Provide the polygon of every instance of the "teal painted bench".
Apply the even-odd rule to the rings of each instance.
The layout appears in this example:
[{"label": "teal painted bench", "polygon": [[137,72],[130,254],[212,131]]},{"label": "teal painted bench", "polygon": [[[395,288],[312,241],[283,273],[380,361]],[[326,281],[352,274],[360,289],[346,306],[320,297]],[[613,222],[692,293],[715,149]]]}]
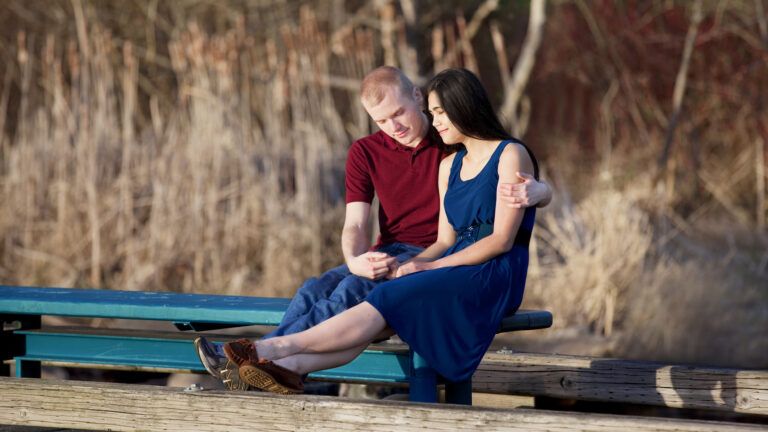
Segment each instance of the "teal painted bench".
[{"label": "teal painted bench", "polygon": [[[192,341],[198,332],[241,326],[278,325],[290,300],[285,298],[273,298],[152,292],[0,286],[0,321],[3,327],[0,337],[0,360],[13,360],[17,377],[39,377],[41,361],[104,367],[135,367],[166,371],[205,372],[195,352]],[[436,402],[439,378],[422,358],[408,349],[372,345],[352,362],[337,368],[315,372],[309,376],[314,379],[409,384],[411,401]],[[78,327],[41,327],[41,316],[56,316],[171,321],[179,331],[150,332],[126,329],[97,329]],[[504,318],[498,332],[539,329],[551,326],[553,316],[547,311],[521,310]],[[446,402],[471,404],[471,381],[459,383],[446,383]],[[0,375],[8,375],[11,369],[1,362]]]}]

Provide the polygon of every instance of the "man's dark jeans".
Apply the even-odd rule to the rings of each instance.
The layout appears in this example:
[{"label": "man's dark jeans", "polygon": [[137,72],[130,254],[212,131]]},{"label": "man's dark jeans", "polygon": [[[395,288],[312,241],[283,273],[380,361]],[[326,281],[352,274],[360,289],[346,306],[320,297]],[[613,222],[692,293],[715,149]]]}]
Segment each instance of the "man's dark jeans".
[{"label": "man's dark jeans", "polygon": [[[298,290],[291,301],[280,324],[275,330],[264,336],[266,338],[296,333],[307,329],[362,302],[373,288],[388,279],[382,279],[375,281],[352,274],[346,265],[342,265],[326,272],[318,277],[308,279]],[[421,247],[400,243],[393,243],[381,247],[376,250],[397,257],[398,262],[402,262],[416,255],[422,251]]]}]

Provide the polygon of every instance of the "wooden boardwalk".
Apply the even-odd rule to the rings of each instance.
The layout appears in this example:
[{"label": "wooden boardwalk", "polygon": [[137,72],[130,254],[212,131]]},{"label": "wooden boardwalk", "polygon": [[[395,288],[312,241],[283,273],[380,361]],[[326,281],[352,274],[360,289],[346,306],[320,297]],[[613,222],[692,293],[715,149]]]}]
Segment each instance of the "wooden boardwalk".
[{"label": "wooden boardwalk", "polygon": [[768,371],[706,367],[690,365],[673,365],[654,362],[546,354],[515,353],[511,354],[486,354],[473,378],[473,391],[486,393],[512,394],[592,401],[629,403],[646,405],[723,411],[746,414],[768,415]]},{"label": "wooden boardwalk", "polygon": [[36,427],[24,426],[20,426],[0,425],[0,432],[86,432],[82,430],[51,428]]},{"label": "wooden boardwalk", "polygon": [[303,432],[351,430],[386,431],[433,431],[464,430],[519,431],[588,431],[599,432],[620,430],[697,432],[766,430],[765,425],[614,415],[577,413],[522,409],[511,410],[461,406],[377,401],[364,401],[322,396],[279,396],[254,392],[234,392],[212,391],[186,392],[180,389],[148,386],[69,381],[53,381],[33,379],[0,378],[0,424],[117,431],[153,430],[172,431],[222,431],[299,430]]}]

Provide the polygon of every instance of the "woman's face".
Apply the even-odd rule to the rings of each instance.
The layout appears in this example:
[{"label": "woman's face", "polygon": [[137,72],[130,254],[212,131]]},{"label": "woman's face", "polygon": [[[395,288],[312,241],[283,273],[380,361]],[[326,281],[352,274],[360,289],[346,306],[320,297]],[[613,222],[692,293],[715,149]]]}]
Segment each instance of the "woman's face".
[{"label": "woman's face", "polygon": [[439,97],[436,92],[430,92],[428,96],[428,109],[433,117],[432,125],[440,135],[445,144],[455,144],[462,143],[466,138],[453,124],[449,119],[447,114],[443,108]]}]

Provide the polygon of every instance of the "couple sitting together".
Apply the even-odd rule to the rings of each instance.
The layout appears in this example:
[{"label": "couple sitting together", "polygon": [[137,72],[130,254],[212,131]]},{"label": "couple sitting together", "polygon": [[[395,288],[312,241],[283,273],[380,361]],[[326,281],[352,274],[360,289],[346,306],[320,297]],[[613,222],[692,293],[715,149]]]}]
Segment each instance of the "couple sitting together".
[{"label": "couple sitting together", "polygon": [[[547,183],[539,182],[537,160],[525,145],[508,134],[494,112],[486,92],[476,75],[464,69],[445,69],[429,81],[424,95],[398,68],[380,67],[365,76],[361,86],[362,105],[381,130],[351,144],[346,165],[346,212],[341,244],[346,263],[306,282],[298,289],[277,329],[257,341],[242,339],[224,344],[212,343],[201,337],[195,341],[198,354],[207,371],[222,380],[229,389],[258,389],[285,394],[301,393],[306,374],[343,365],[353,360],[374,340],[396,334],[448,381],[457,382],[470,378],[491,343],[503,317],[518,308],[522,300],[528,265],[528,245],[535,220],[535,208],[549,203],[552,193]],[[370,207],[375,192],[379,199],[380,238],[375,246],[370,244]]]}]

